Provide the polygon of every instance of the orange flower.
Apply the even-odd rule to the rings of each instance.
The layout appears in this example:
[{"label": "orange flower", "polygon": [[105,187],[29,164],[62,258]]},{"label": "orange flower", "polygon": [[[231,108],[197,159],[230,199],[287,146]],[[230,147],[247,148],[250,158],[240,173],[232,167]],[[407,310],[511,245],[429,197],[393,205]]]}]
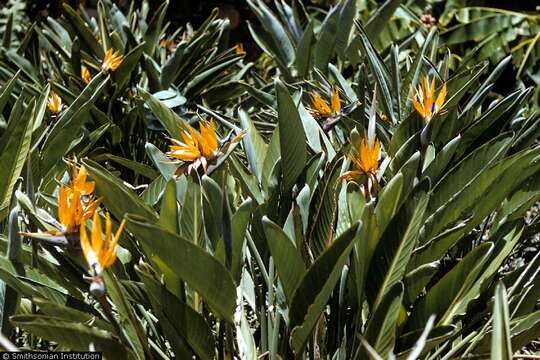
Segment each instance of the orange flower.
[{"label": "orange flower", "polygon": [[81,69],[81,78],[82,78],[84,82],[88,84],[91,80],[91,75],[87,67],[86,66],[82,66]]},{"label": "orange flower", "polygon": [[[435,79],[433,78],[430,84],[429,78],[426,76],[412,97],[412,101],[413,105],[417,111],[424,119],[427,122],[435,115],[439,112],[445,100],[447,91],[446,87],[446,83],[444,83],[436,99],[435,98]],[[411,86],[411,94],[413,90]]]},{"label": "orange flower", "polygon": [[[99,205],[101,199],[94,199],[92,195],[96,184],[92,181],[87,181],[88,174],[86,168],[82,165],[78,170],[75,165],[71,165],[71,180],[68,186],[62,185],[59,191],[58,204],[58,218],[63,227],[65,233],[70,233],[77,232],[81,223],[91,218]],[[83,196],[89,197],[84,200]]]},{"label": "orange flower", "polygon": [[311,94],[312,101],[313,111],[317,117],[321,118],[325,118],[332,117],[338,115],[341,111],[341,104],[338,88],[334,87],[329,105],[319,94]]},{"label": "orange flower", "polygon": [[112,48],[111,48],[106,51],[102,64],[102,69],[105,71],[115,71],[121,64],[123,60],[123,55],[121,55],[120,51],[115,51],[114,53]]},{"label": "orange flower", "polygon": [[100,199],[90,199],[86,202],[81,198],[81,194],[78,190],[74,190],[66,186],[61,186],[58,199],[58,219],[63,228],[63,232],[55,232],[55,234],[65,233],[67,234],[76,233],[82,223],[92,217],[100,203]]},{"label": "orange flower", "polygon": [[71,168],[71,179],[69,185],[61,185],[58,193],[58,197],[57,201],[58,209],[57,213],[59,222],[62,227],[58,230],[49,230],[44,233],[20,233],[30,237],[57,236],[74,234],[78,233],[80,226],[87,220],[93,216],[100,204],[101,198],[97,199],[92,195],[95,185],[93,181],[87,181],[87,172],[83,165],[78,170],[74,164]]},{"label": "orange flower", "polygon": [[174,52],[177,46],[174,40],[175,39],[161,39],[159,43],[159,46],[166,49],[169,52]]},{"label": "orange flower", "polygon": [[48,99],[47,106],[49,110],[52,114],[59,114],[62,109],[62,101],[60,97],[53,91],[51,91]]},{"label": "orange flower", "polygon": [[88,172],[84,166],[82,166],[78,169],[74,164],[71,168],[71,177],[72,181],[71,182],[73,190],[81,193],[81,195],[85,195],[87,196],[92,194],[94,190],[95,186],[95,182],[91,181],[87,181]]},{"label": "orange flower", "polygon": [[121,223],[115,235],[112,235],[112,225],[109,213],[106,213],[105,233],[105,237],[103,240],[101,221],[99,214],[96,211],[93,216],[93,220],[91,232],[91,239],[89,239],[86,231],[86,227],[84,223],[80,225],[80,242],[83,253],[87,262],[93,271],[95,275],[99,276],[107,268],[113,265],[116,259],[116,255],[118,248],[118,242],[125,225],[125,218]]},{"label": "orange flower", "polygon": [[181,134],[182,140],[170,139],[172,144],[168,153],[166,154],[171,157],[186,162],[195,162],[203,158],[207,160],[213,157],[217,151],[218,141],[213,120],[209,122],[201,122],[200,128],[200,132],[191,127],[189,128],[189,132],[185,131]]},{"label": "orange flower", "polygon": [[238,43],[234,48],[236,54],[239,55],[245,55],[245,53],[244,48],[242,43]]},{"label": "orange flower", "polygon": [[360,143],[359,149],[352,154],[349,158],[352,162],[356,170],[346,171],[340,178],[350,181],[362,175],[370,176],[373,177],[377,175],[379,163],[378,165],[380,153],[380,143],[378,139],[374,137],[373,143],[369,144],[367,137],[364,137]]}]

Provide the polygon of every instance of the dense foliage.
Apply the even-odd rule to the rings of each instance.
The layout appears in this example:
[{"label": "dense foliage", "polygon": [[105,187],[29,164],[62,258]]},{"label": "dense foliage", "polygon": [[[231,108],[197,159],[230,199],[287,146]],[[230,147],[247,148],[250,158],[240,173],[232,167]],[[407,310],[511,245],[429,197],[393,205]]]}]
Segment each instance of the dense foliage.
[{"label": "dense foliage", "polygon": [[540,229],[540,216],[533,206],[540,200],[539,92],[540,24],[539,14],[466,6],[464,1],[449,1],[438,15],[411,2],[388,0],[381,4],[351,0],[336,1],[333,6],[309,6],[300,2],[245,0],[253,19],[247,25],[255,49],[251,55],[231,36],[230,21],[214,10],[202,24],[173,28],[166,20],[167,2],[152,10],[147,2],[122,10],[109,1],[99,1],[94,16],[64,4],[60,15],[32,23],[24,12],[25,2],[10,1],[0,16],[2,39],[0,54],[0,213],[0,296],[2,348],[42,350],[98,350],[108,359],[294,359],[446,359],[462,357],[509,359],[518,351],[529,351],[540,332],[540,254],[525,252]]}]

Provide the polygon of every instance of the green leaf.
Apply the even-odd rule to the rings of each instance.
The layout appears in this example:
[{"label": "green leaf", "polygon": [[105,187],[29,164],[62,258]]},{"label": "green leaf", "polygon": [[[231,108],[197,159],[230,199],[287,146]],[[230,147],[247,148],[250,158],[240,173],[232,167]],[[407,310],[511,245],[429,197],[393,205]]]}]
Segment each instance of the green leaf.
[{"label": "green leaf", "polygon": [[272,46],[277,52],[276,56],[278,56],[281,62],[286,66],[292,64],[294,57],[294,48],[285,30],[279,21],[279,20],[261,0],[248,0],[247,2],[259,20],[269,36],[272,42]]},{"label": "green leaf", "polygon": [[174,336],[181,336],[197,356],[203,359],[214,359],[214,354],[215,340],[210,328],[203,317],[183,301],[176,297],[162,285],[147,271],[137,267],[138,273],[141,277],[145,285],[152,306],[169,340],[174,339]]},{"label": "green leaf", "polygon": [[80,134],[82,125],[88,120],[87,111],[92,107],[94,103],[100,95],[109,79],[102,73],[98,73],[63,113],[56,122],[46,140],[40,155],[40,166],[43,175],[60,162],[62,157],[68,151],[72,141]]},{"label": "green leaf", "polygon": [[495,294],[495,301],[493,307],[493,332],[491,340],[491,359],[496,360],[511,360],[513,357],[510,329],[510,319],[508,305],[508,300],[505,287],[502,283],[496,285]]},{"label": "green leaf", "polygon": [[299,250],[295,247],[294,243],[279,226],[264,216],[263,221],[264,230],[270,251],[272,256],[287,299],[290,305],[292,303],[294,294],[301,280],[306,273],[306,269]]},{"label": "green leaf", "polygon": [[103,157],[107,159],[117,163],[151,180],[155,179],[159,175],[154,169],[147,165],[139,162],[111,154],[104,154]]},{"label": "green leaf", "polygon": [[21,72],[21,70],[20,70],[7,82],[6,82],[2,88],[2,92],[0,94],[0,113],[3,113],[5,107],[8,102],[13,94],[13,90],[17,82],[19,76]]},{"label": "green leaf", "polygon": [[280,80],[276,80],[275,84],[277,97],[278,109],[278,120],[280,135],[280,140],[281,160],[283,175],[283,187],[285,192],[290,191],[293,187],[304,168],[306,164],[306,138],[301,119],[297,109],[286,87]]},{"label": "green leaf", "polygon": [[173,162],[159,149],[151,143],[146,143],[145,146],[146,152],[158,170],[165,180],[169,181],[173,178],[176,172],[178,165]]},{"label": "green leaf", "polygon": [[167,182],[167,183],[161,204],[158,225],[163,228],[173,233],[177,233],[179,229],[179,222],[178,209],[176,189],[176,183],[173,179]]},{"label": "green leaf", "polygon": [[377,9],[370,17],[367,22],[365,26],[365,30],[368,37],[374,41],[379,37],[377,36],[381,33],[381,29],[387,26],[390,19],[400,4],[402,0],[387,0],[380,6]]},{"label": "green leaf", "polygon": [[384,187],[379,194],[375,212],[377,219],[377,223],[382,232],[388,224],[394,216],[401,203],[401,197],[403,189],[403,173],[399,173],[391,179]]},{"label": "green leaf", "polygon": [[260,135],[247,112],[242,109],[239,109],[238,113],[241,126],[246,131],[246,135],[242,138],[248,162],[251,172],[255,174],[260,183],[262,181],[263,167],[265,157],[266,157],[268,146]]},{"label": "green leaf", "polygon": [[424,181],[415,188],[414,192],[410,197],[401,207],[397,215],[393,218],[384,231],[378,243],[372,258],[370,267],[367,278],[368,298],[372,304],[372,308],[376,309],[385,295],[396,283],[400,282],[405,274],[408,263],[417,241],[420,228],[423,224],[424,214],[428,203],[429,181]]},{"label": "green leaf", "polygon": [[[241,204],[233,215],[231,220],[232,236],[232,251],[231,272],[237,284],[240,280],[243,261],[243,252],[245,241],[246,232],[250,223],[251,215],[253,208],[253,202],[251,199],[247,199]],[[222,264],[225,264],[225,252],[223,242],[220,242],[216,250],[215,255],[219,260],[223,259]]]},{"label": "green leaf", "polygon": [[302,78],[306,77],[310,68],[311,53],[313,48],[312,44],[314,38],[313,23],[314,22],[310,21],[304,31],[298,45],[296,52],[295,63],[298,74]]},{"label": "green leaf", "polygon": [[90,56],[91,55],[97,56],[100,60],[104,58],[104,52],[102,47],[94,36],[92,31],[77,12],[71,7],[67,4],[63,2],[63,13],[77,34],[81,41],[90,52]]},{"label": "green leaf", "polygon": [[231,274],[218,260],[198,246],[186,239],[149,223],[142,218],[128,215],[128,229],[133,232],[141,243],[145,253],[165,274],[171,273],[183,280],[192,288],[199,293],[218,316],[232,323],[234,310],[236,302],[236,290]]},{"label": "green leaf", "polygon": [[316,257],[320,254],[331,244],[334,237],[334,231],[337,213],[337,203],[336,198],[340,183],[338,180],[340,173],[342,163],[341,159],[337,159],[325,167],[323,176],[314,190],[310,203],[306,236],[311,249]]},{"label": "green leaf", "polygon": [[359,32],[360,42],[365,56],[366,56],[377,85],[379,93],[381,94],[382,104],[386,112],[390,117],[393,123],[395,124],[397,120],[394,111],[394,105],[390,76],[384,62],[380,56],[376,51],[369,37],[361,26],[359,22],[354,22]]},{"label": "green leaf", "polygon": [[21,328],[33,334],[38,337],[55,342],[75,351],[88,351],[91,345],[95,346],[97,351],[102,351],[106,357],[117,359],[127,359],[135,356],[130,350],[124,347],[115,340],[111,333],[79,323],[68,321],[54,317],[39,315],[16,315],[11,318],[11,322],[16,326]]},{"label": "green leaf", "polygon": [[112,98],[114,98],[121,94],[131,78],[131,75],[137,65],[138,65],[144,49],[144,43],[141,43],[126,54],[122,62],[118,68],[113,74],[113,80],[117,87],[115,93]]},{"label": "green leaf", "polygon": [[438,262],[433,262],[431,263],[425,264],[413,270],[404,277],[403,281],[405,289],[404,301],[404,305],[410,305],[414,303],[417,297],[421,294],[425,287],[439,269],[441,264]]},{"label": "green leaf", "polygon": [[30,148],[32,135],[32,129],[34,113],[36,106],[35,101],[28,105],[20,118],[11,119],[7,128],[0,139],[0,167],[2,174],[0,177],[0,220],[4,219],[7,215],[14,187],[17,179],[20,175]]},{"label": "green leaf", "polygon": [[144,50],[148,55],[152,56],[158,46],[159,37],[163,29],[163,23],[167,10],[169,3],[168,1],[164,1],[154,13],[154,14],[148,25],[148,26],[144,35]]},{"label": "green leaf", "polygon": [[117,178],[111,173],[100,165],[90,159],[82,161],[91,177],[96,182],[96,192],[103,197],[103,202],[109,211],[118,219],[123,218],[127,213],[136,214],[145,218],[151,221],[157,221],[158,218],[155,212],[138,197],[133,191],[126,187],[121,180]]},{"label": "green leaf", "polygon": [[358,237],[359,224],[355,224],[332,243],[330,247],[325,250],[308,270],[302,279],[293,297],[293,300],[289,310],[290,326],[293,329],[291,333],[290,344],[293,350],[296,354],[300,354],[320,317],[323,310],[340,276],[355,241]]},{"label": "green leaf", "polygon": [[402,282],[395,282],[385,294],[366,326],[365,338],[370,345],[381,355],[386,356],[393,351],[396,340],[397,324],[400,312],[401,303],[404,289]]},{"label": "green leaf", "polygon": [[319,33],[319,37],[314,48],[314,65],[325,74],[328,69],[328,65],[332,56],[334,53],[336,42],[336,37],[338,32],[340,15],[340,6],[335,6],[329,10],[321,26]]},{"label": "green leaf", "polygon": [[493,248],[493,243],[486,242],[477,247],[470,252],[455,266],[438,281],[414,307],[407,323],[407,329],[414,330],[423,327],[431,314],[437,315],[437,324],[444,325],[450,324],[461,299],[474,284],[484,263],[488,258]]},{"label": "green leaf", "polygon": [[179,116],[162,102],[142,88],[139,88],[139,91],[142,97],[145,101],[148,106],[157,118],[167,131],[171,137],[175,138],[179,138],[180,134],[185,130],[189,129],[187,122]]}]

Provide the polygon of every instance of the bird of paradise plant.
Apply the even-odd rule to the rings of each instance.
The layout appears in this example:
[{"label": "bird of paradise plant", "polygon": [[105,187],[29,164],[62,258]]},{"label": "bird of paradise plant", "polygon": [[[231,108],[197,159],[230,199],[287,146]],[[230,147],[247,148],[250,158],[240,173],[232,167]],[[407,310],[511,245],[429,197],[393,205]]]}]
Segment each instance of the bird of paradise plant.
[{"label": "bird of paradise plant", "polygon": [[430,83],[428,76],[425,76],[422,81],[417,90],[415,91],[411,88],[411,93],[413,93],[412,99],[412,103],[417,112],[420,114],[426,123],[430,121],[435,115],[439,113],[445,101],[447,90],[445,82],[443,84],[436,98],[435,97],[435,79],[433,78]]},{"label": "bird of paradise plant", "polygon": [[[101,199],[95,199],[92,194],[94,190],[95,184],[93,181],[87,181],[88,174],[86,169],[83,165],[79,168],[72,164],[71,171],[71,181],[69,185],[60,187],[58,201],[58,215],[60,223],[63,227],[63,231],[57,233],[65,233],[69,234],[78,232],[80,224],[91,218],[98,207],[100,203]],[[82,197],[87,197],[86,199]]]},{"label": "bird of paradise plant", "polygon": [[61,185],[58,194],[58,209],[57,214],[60,225],[60,229],[56,230],[48,230],[45,234],[23,233],[25,235],[30,237],[53,236],[67,236],[79,233],[79,226],[85,221],[91,218],[101,202],[100,198],[96,199],[93,195],[95,184],[93,181],[87,181],[88,174],[86,169],[83,165],[79,169],[74,165],[72,165],[71,172],[71,180],[69,185]]},{"label": "bird of paradise plant", "polygon": [[245,52],[244,47],[242,43],[238,43],[234,48],[236,54],[239,55],[245,55]]},{"label": "bird of paradise plant", "polygon": [[91,234],[89,239],[86,229],[86,225],[83,223],[80,224],[80,238],[81,248],[87,262],[95,276],[100,276],[104,270],[113,265],[116,259],[116,255],[118,248],[118,242],[125,225],[125,218],[121,223],[113,237],[112,232],[112,224],[109,213],[106,213],[105,228],[105,238],[103,238],[101,220],[98,212],[94,212],[92,223]]},{"label": "bird of paradise plant", "polygon": [[363,182],[360,187],[360,188],[365,197],[371,195],[373,191],[376,191],[377,177],[379,168],[380,148],[380,142],[374,135],[371,139],[366,134],[361,140],[357,149],[355,149],[350,153],[348,157],[353,164],[354,170],[347,171],[342,174],[340,178],[349,181],[354,181],[363,178]]},{"label": "bird of paradise plant", "polygon": [[188,130],[184,130],[181,134],[182,141],[170,138],[171,144],[167,155],[172,158],[185,162],[190,163],[196,168],[201,165],[206,169],[207,162],[215,155],[218,145],[218,141],[213,120],[208,121],[210,122],[201,122],[199,131],[190,126]]},{"label": "bird of paradise plant", "polygon": [[207,172],[209,163],[217,158],[221,154],[225,152],[229,146],[239,141],[242,137],[243,133],[226,142],[219,149],[219,142],[216,131],[214,122],[211,118],[209,121],[201,121],[199,131],[190,126],[180,134],[181,140],[170,138],[171,143],[167,155],[171,158],[182,162],[188,164],[188,168],[190,167],[196,169],[201,166]]},{"label": "bird of paradise plant", "polygon": [[50,95],[47,102],[47,106],[50,112],[54,115],[55,115],[61,112],[63,105],[60,96],[53,91],[51,91]]},{"label": "bird of paradise plant", "polygon": [[105,71],[114,71],[120,66],[123,61],[123,54],[122,56],[119,50],[115,51],[111,48],[106,51],[102,64],[102,69]]},{"label": "bird of paradise plant", "polygon": [[338,115],[341,111],[341,102],[338,89],[337,87],[333,87],[332,96],[331,95],[330,103],[326,102],[319,94],[315,93],[310,94],[312,101],[312,111],[317,118],[324,119]]},{"label": "bird of paradise plant", "polygon": [[82,66],[81,69],[81,77],[85,83],[89,83],[91,79],[91,75],[87,67],[86,66]]}]

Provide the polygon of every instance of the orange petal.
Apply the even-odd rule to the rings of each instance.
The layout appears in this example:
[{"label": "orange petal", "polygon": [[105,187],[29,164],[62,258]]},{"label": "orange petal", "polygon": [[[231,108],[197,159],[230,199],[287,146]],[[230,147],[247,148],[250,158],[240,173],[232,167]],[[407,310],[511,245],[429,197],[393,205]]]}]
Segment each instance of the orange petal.
[{"label": "orange petal", "polygon": [[437,112],[441,109],[446,97],[447,92],[446,83],[443,83],[443,85],[441,89],[435,102],[435,104],[436,112]]},{"label": "orange petal", "polygon": [[334,87],[332,95],[331,102],[332,111],[336,114],[340,113],[341,109],[341,105],[338,88],[336,87]]}]

